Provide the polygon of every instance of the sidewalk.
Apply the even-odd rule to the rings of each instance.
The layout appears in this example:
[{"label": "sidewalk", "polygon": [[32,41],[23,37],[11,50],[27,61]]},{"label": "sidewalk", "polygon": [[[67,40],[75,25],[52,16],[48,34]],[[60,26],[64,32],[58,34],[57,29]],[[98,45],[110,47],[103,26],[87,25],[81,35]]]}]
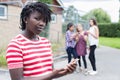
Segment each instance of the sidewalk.
[{"label": "sidewalk", "polygon": [[[96,49],[96,58],[97,64],[98,74],[94,76],[87,75],[87,76],[82,73],[74,72],[74,73],[63,77],[58,79],[54,79],[57,80],[120,80],[120,69],[119,71],[120,64],[120,60],[119,62],[120,58],[120,51],[119,49],[115,49],[108,47],[101,46],[101,47]],[[55,64],[55,68],[60,68],[64,67],[67,63],[67,58],[65,61],[61,61],[61,62]],[[86,57],[88,65],[88,69],[91,70],[91,66],[89,62],[88,57]]]},{"label": "sidewalk", "polygon": [[[101,47],[96,49],[96,58],[97,64],[98,74],[94,76],[87,75],[87,76],[82,73],[74,72],[73,74],[67,75],[63,77],[56,79],[53,80],[120,80],[120,73],[119,69],[120,65],[120,49],[116,49],[108,47],[101,46]],[[60,58],[60,60],[56,61],[54,64],[55,68],[64,68],[62,67],[66,66],[67,62],[67,59],[68,58],[64,59],[61,60],[62,57],[65,57],[63,56],[58,58]],[[9,74],[8,71],[4,70],[6,71],[0,70],[0,80],[10,80]],[[88,68],[90,71],[91,67],[91,66],[87,57],[86,57],[88,64]]]}]

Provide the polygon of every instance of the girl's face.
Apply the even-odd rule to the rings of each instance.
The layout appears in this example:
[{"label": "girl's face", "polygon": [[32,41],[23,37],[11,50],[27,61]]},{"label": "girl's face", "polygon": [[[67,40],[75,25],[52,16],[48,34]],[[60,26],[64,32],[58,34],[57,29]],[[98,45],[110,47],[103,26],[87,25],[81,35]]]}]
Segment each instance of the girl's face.
[{"label": "girl's face", "polygon": [[42,31],[45,27],[46,23],[42,20],[44,19],[41,19],[41,17],[40,12],[39,14],[36,10],[35,12],[31,13],[31,15],[27,18],[25,22],[26,22],[26,29],[24,29],[28,31],[27,32],[31,33],[36,35],[37,33],[37,35],[41,33],[39,32],[43,32]]},{"label": "girl's face", "polygon": [[78,32],[81,32],[83,30],[82,26],[78,26],[77,28]]},{"label": "girl's face", "polygon": [[93,20],[90,20],[89,22],[92,27],[94,25]]},{"label": "girl's face", "polygon": [[71,31],[74,31],[74,26],[72,26],[68,29]]}]

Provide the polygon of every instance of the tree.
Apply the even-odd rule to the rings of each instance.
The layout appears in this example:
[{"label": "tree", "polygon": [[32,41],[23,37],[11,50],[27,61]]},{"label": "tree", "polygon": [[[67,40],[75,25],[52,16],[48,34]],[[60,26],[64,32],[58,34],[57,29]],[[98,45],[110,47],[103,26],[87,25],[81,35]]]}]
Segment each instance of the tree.
[{"label": "tree", "polygon": [[52,4],[52,1],[54,0],[37,0],[40,2],[47,3],[48,4]]},{"label": "tree", "polygon": [[99,23],[110,23],[111,21],[110,17],[107,13],[107,11],[106,13],[103,9],[99,8],[98,9],[94,9],[89,12],[85,15],[82,17],[85,19],[95,18],[98,22]]},{"label": "tree", "polygon": [[78,10],[73,6],[69,6],[67,10],[64,10],[63,16],[64,18],[65,23],[67,23],[72,22],[77,24],[79,22],[80,16],[78,13]]}]

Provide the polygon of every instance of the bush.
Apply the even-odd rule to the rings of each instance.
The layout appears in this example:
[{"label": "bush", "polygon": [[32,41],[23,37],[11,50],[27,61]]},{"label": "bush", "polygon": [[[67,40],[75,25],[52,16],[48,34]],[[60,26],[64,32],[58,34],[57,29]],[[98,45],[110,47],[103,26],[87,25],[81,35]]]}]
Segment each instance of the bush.
[{"label": "bush", "polygon": [[98,24],[98,25],[100,32],[100,36],[107,37],[120,37],[120,23],[100,23],[102,24]]}]

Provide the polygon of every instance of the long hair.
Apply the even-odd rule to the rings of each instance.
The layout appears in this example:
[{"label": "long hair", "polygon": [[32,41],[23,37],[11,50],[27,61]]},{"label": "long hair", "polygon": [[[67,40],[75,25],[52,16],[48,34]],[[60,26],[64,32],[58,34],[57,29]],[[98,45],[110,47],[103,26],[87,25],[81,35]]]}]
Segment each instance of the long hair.
[{"label": "long hair", "polygon": [[48,22],[52,21],[51,20],[51,14],[52,12],[45,3],[37,2],[33,2],[35,3],[30,3],[24,6],[24,7],[21,12],[20,17],[20,23],[21,27],[19,27],[23,30],[27,29],[26,28],[26,26],[25,19],[30,17],[30,15],[36,11],[39,13],[40,13],[41,17],[41,18],[46,24],[47,26]]},{"label": "long hair", "polygon": [[[92,18],[93,19],[89,19],[93,21],[93,24],[97,26],[97,21],[96,20]],[[91,26],[91,25],[90,24],[90,26]]]},{"label": "long hair", "polygon": [[72,23],[69,23],[68,22],[66,31],[68,31],[70,28],[71,27],[75,24]]}]

